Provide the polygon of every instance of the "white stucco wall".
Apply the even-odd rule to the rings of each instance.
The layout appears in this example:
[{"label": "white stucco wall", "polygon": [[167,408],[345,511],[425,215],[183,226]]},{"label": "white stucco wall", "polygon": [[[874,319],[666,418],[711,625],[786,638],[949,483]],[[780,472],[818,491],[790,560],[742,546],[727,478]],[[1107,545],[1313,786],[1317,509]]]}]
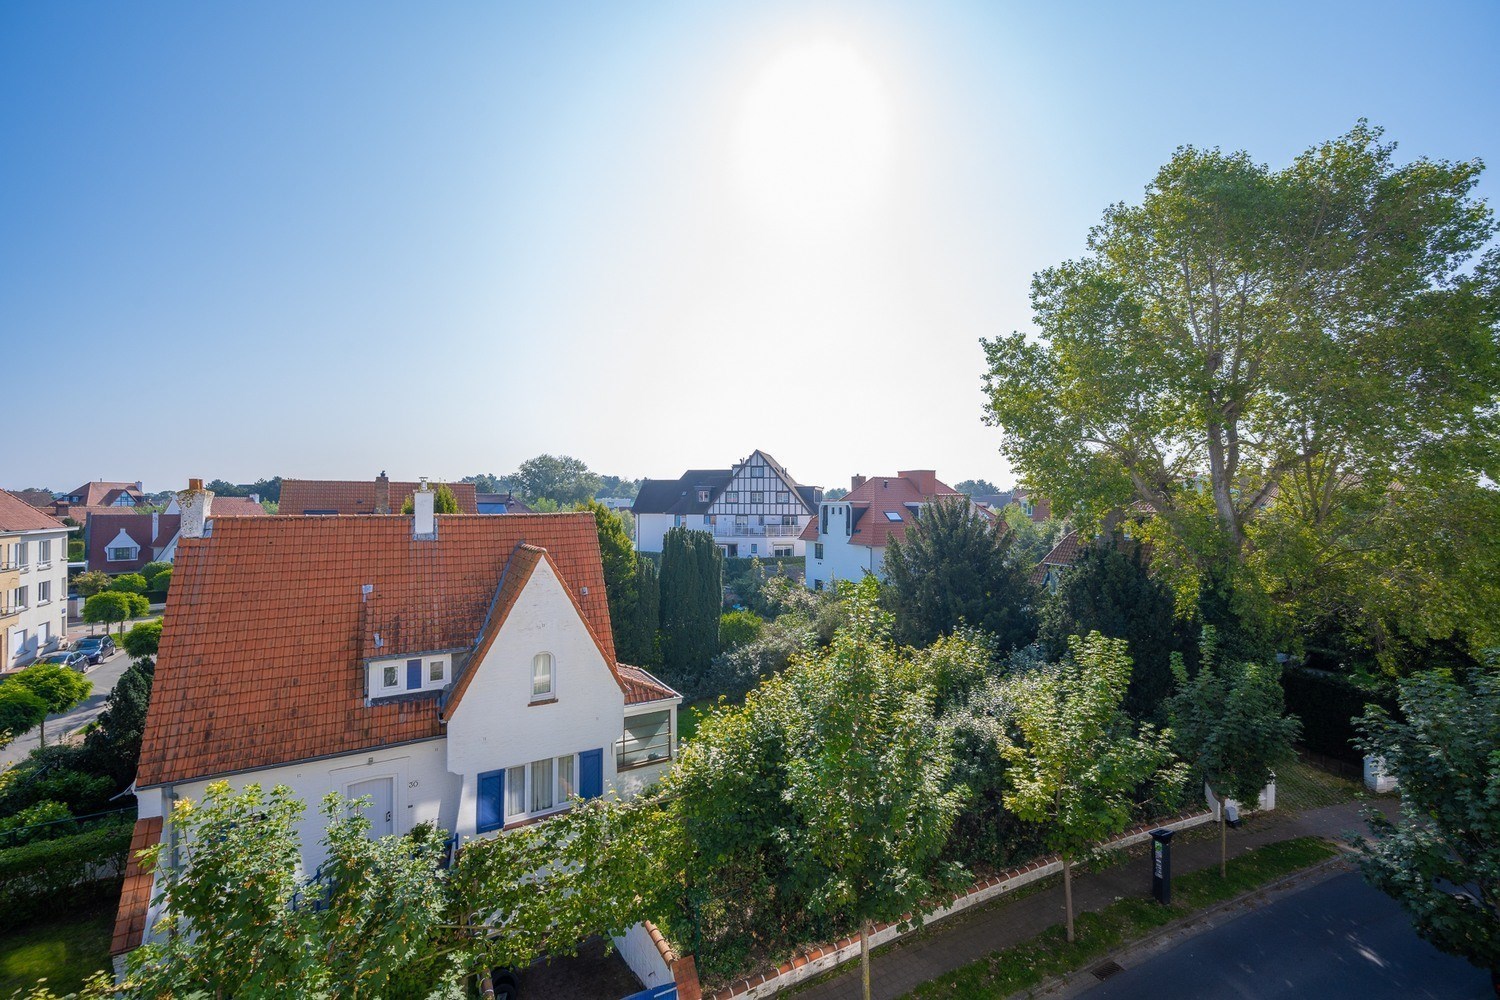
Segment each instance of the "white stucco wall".
[{"label": "white stucco wall", "polygon": [[[11,558],[11,547],[19,544],[25,546],[25,565],[16,567],[15,586],[27,588],[27,608],[9,621],[0,637],[0,672],[20,668],[59,648],[67,629],[67,542],[69,534],[66,528],[6,534],[0,541],[5,550],[4,559]],[[50,560],[43,563],[40,555],[43,540],[50,542]],[[40,599],[41,586],[44,582],[50,585],[50,597],[45,603]],[[9,602],[10,594],[0,595],[0,601]]]},{"label": "white stucco wall", "polygon": [[[869,572],[882,577],[885,547],[873,547],[851,543],[848,531],[848,520],[852,512],[850,504],[830,500],[822,505],[828,512],[828,532],[820,531],[817,542],[823,545],[823,558],[816,558],[816,544],[807,544],[805,585],[810,589],[816,589],[820,580],[826,589],[836,580],[859,580]],[[822,527],[821,510],[818,524]]]},{"label": "white stucco wall", "polygon": [[[636,534],[636,551],[660,553],[663,548],[665,533],[674,526],[674,515],[654,513],[635,514]],[[700,528],[702,518],[698,518]]]}]

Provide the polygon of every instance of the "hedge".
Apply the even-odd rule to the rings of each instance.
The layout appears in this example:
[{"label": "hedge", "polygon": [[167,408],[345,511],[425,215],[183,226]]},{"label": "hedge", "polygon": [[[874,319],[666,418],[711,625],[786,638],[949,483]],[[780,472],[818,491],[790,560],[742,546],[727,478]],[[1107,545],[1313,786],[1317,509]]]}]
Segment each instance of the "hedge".
[{"label": "hedge", "polygon": [[1356,764],[1362,760],[1362,754],[1351,742],[1358,735],[1352,720],[1364,714],[1367,704],[1379,704],[1394,713],[1396,708],[1394,700],[1369,691],[1343,676],[1328,672],[1293,667],[1282,673],[1287,709],[1302,720],[1301,743],[1312,751]]},{"label": "hedge", "polygon": [[71,910],[84,903],[107,900],[118,895],[122,881],[134,824],[128,821],[107,824],[69,837],[34,842],[0,851],[0,929],[16,926],[45,913]]}]

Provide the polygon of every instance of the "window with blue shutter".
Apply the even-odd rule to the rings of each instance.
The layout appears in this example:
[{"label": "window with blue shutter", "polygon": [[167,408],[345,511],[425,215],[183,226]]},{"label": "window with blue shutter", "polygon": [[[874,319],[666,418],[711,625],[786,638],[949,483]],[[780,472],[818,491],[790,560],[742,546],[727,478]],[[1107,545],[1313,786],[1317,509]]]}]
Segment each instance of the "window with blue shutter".
[{"label": "window with blue shutter", "polygon": [[418,658],[407,660],[407,683],[406,685],[408,690],[419,690],[422,686],[422,660]]},{"label": "window with blue shutter", "polygon": [[603,789],[602,782],[602,769],[603,749],[586,750],[579,754],[579,772],[578,795],[585,800],[601,797]]},{"label": "window with blue shutter", "polygon": [[504,801],[505,775],[503,770],[480,773],[478,780],[477,811],[477,832],[482,833],[502,828],[504,821]]}]

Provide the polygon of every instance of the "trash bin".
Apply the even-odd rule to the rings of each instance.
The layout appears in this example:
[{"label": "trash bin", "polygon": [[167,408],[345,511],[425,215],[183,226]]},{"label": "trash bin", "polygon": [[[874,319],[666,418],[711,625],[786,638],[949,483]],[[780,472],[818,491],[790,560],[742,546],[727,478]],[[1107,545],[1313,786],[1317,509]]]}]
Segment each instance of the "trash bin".
[{"label": "trash bin", "polygon": [[1152,887],[1153,897],[1165,906],[1171,903],[1171,841],[1175,831],[1168,829],[1158,829],[1150,832],[1152,840]]}]

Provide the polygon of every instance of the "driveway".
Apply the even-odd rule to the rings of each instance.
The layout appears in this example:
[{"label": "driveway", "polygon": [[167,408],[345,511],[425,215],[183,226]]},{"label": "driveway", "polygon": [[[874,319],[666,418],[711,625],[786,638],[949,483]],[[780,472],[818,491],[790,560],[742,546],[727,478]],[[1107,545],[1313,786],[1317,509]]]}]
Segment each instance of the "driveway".
[{"label": "driveway", "polygon": [[[81,729],[100,715],[110,694],[120,677],[130,665],[131,660],[122,650],[118,650],[114,655],[87,669],[85,676],[94,684],[90,695],[82,704],[68,712],[48,717],[46,726],[48,745],[55,743],[64,735]],[[0,751],[0,771],[17,763],[39,745],[40,726],[22,735]],[[68,633],[71,640],[89,634],[86,630]]]},{"label": "driveway", "polygon": [[1436,949],[1416,935],[1407,916],[1391,898],[1366,884],[1358,872],[1349,872],[1314,884],[1204,933],[1185,939],[1180,945],[1116,974],[1080,995],[1095,1000],[1173,1000],[1202,997],[1309,997],[1378,999],[1387,998],[1492,998],[1488,973]]}]

